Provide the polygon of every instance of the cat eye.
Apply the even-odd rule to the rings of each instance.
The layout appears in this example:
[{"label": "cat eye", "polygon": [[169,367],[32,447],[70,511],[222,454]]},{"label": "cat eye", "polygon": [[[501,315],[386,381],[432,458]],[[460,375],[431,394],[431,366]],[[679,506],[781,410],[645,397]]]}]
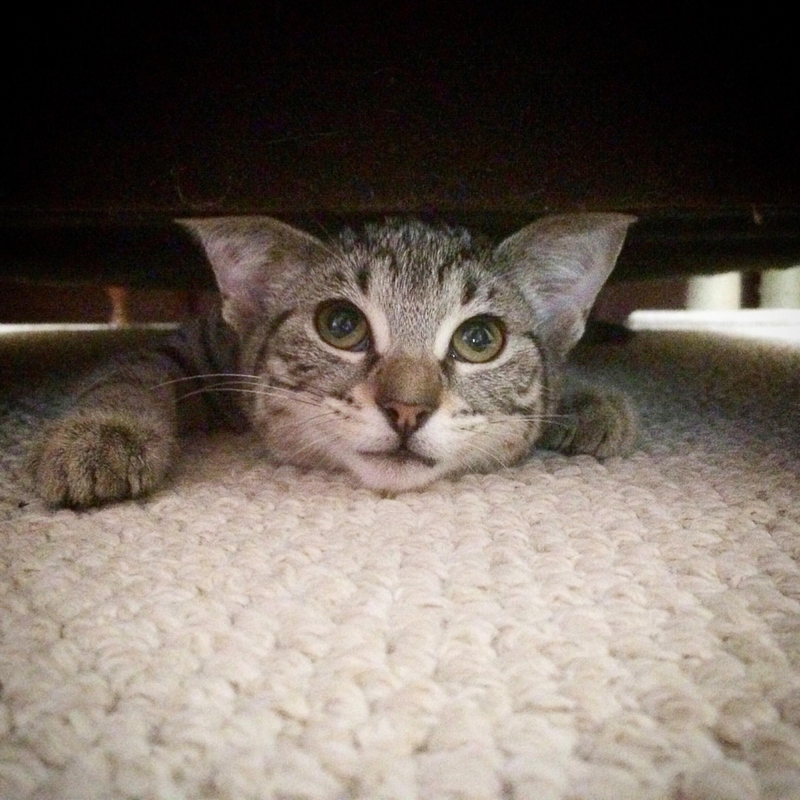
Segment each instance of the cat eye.
[{"label": "cat eye", "polygon": [[328,344],[338,349],[354,351],[364,350],[368,347],[370,339],[370,332],[368,323],[363,313],[353,304],[344,300],[332,300],[319,305],[315,317],[315,327],[321,338]]},{"label": "cat eye", "polygon": [[459,360],[472,363],[485,363],[497,357],[503,349],[505,342],[505,333],[503,325],[499,319],[488,316],[478,316],[469,319],[460,325],[453,336],[451,344],[450,356]]}]

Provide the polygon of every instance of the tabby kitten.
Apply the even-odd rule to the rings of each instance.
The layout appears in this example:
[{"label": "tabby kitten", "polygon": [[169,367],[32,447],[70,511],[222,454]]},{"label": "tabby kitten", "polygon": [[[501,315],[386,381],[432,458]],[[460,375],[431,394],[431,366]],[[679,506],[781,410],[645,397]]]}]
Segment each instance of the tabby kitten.
[{"label": "tabby kitten", "polygon": [[180,222],[200,241],[215,272],[222,298],[220,311],[191,323],[154,350],[120,358],[93,376],[64,417],[55,421],[35,448],[30,462],[40,495],[50,504],[82,507],[145,494],[160,486],[176,457],[180,433],[188,428],[226,423],[237,428],[254,427],[278,461],[350,472],[361,485],[389,494],[421,488],[444,476],[503,467],[524,459],[535,443],[571,453],[585,452],[604,457],[628,451],[636,434],[633,415],[624,396],[592,389],[562,393],[563,369],[567,354],[581,336],[589,309],[615,262],[632,217],[616,214],[578,214],[542,218],[493,247],[462,229],[397,220],[345,233],[326,243],[274,219],[259,217],[195,219]]}]

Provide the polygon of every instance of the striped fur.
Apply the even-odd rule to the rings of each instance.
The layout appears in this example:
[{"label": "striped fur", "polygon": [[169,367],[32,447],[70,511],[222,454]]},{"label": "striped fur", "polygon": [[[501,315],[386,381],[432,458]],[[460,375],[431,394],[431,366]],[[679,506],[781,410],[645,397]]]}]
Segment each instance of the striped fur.
[{"label": "striped fur", "polygon": [[613,266],[632,218],[613,213],[543,218],[495,246],[460,229],[394,220],[324,242],[275,220],[261,217],[200,219],[181,222],[199,239],[214,269],[221,293],[220,310],[190,323],[155,351],[123,357],[94,375],[65,416],[53,424],[34,450],[30,465],[43,498],[51,504],[81,507],[149,493],[164,480],[179,450],[179,435],[188,429],[218,425],[256,429],[276,459],[306,467],[345,470],[364,486],[387,493],[418,489],[441,477],[508,466],[525,457],[536,441],[571,452],[592,452],[602,457],[626,450],[633,440],[633,418],[626,400],[589,390],[561,398],[564,358],[581,334],[591,304]]}]

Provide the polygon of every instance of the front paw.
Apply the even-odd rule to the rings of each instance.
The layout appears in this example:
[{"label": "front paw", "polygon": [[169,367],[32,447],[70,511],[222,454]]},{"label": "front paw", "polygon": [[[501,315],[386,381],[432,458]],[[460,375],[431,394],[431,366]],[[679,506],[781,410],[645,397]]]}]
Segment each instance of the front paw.
[{"label": "front paw", "polygon": [[49,505],[56,506],[85,507],[148,494],[162,482],[173,460],[176,444],[174,433],[156,420],[136,419],[117,412],[93,410],[82,413],[73,413],[55,423],[35,446],[29,465],[36,491]]},{"label": "front paw", "polygon": [[586,387],[568,394],[562,399],[557,417],[549,421],[539,441],[540,446],[572,455],[579,454],[589,454],[601,458],[629,454],[633,449],[638,433],[638,422],[636,412],[626,395],[617,391],[592,387]]}]

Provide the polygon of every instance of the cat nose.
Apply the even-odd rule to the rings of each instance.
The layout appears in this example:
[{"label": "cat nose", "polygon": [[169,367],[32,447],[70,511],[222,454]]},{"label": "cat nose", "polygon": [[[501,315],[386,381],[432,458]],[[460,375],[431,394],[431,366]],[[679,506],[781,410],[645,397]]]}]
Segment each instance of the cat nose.
[{"label": "cat nose", "polygon": [[389,355],[381,360],[371,377],[376,405],[380,408],[394,430],[406,437],[423,426],[440,405],[443,388],[440,366],[432,358],[416,357],[401,353]]},{"label": "cat nose", "polygon": [[417,405],[398,402],[382,402],[380,407],[394,430],[402,435],[410,434],[422,427],[435,409],[424,405]]}]

